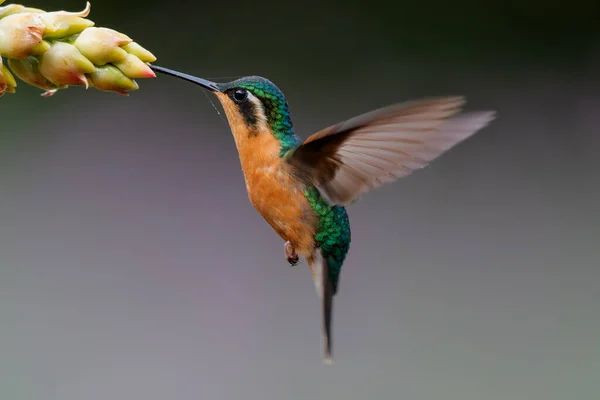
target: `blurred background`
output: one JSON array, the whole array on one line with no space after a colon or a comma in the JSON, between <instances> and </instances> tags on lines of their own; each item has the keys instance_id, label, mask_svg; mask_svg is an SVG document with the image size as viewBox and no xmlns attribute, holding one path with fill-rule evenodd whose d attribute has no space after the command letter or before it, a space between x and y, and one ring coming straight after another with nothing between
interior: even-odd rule
<instances>
[{"instance_id":1,"label":"blurred background","mask_svg":"<svg viewBox=\"0 0 600 400\"><path fill-rule=\"evenodd\" d=\"M159 57L156 64L219 81L254 74L269 77L287 94L297 132L302 138L327 125L379 106L425 96L465 94L468 109L497 109L498 120L421 171L371 193L348 209L353 229L352 245L342 275L334 312L334 368L321 365L320 307L305 263L291 269L284 259L282 242L249 204L234 143L215 99L196 86L165 76L143 81L131 97L74 87L43 99L39 90L19 81L18 93L0 98L0 398L4 400L207 399L354 399L535 400L594 399L600 394L600 209L600 3L594 0L505 2L445 1L412 2L348 1L341 5L321 1L287 2L177 2L104 0L93 2L90 20L128 34ZM85 8L83 0L32 0L24 4L51 10Z\"/></svg>"}]
</instances>

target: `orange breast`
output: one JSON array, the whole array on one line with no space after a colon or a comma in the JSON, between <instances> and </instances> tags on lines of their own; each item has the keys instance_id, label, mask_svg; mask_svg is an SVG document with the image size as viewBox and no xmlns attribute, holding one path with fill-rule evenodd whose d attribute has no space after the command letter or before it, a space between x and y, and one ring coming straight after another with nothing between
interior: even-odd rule
<instances>
[{"instance_id":1,"label":"orange breast","mask_svg":"<svg viewBox=\"0 0 600 400\"><path fill-rule=\"evenodd\" d=\"M264 121L257 128L250 132L242 117L237 112L236 108L222 95L218 95L226 112L236 144L246 184L248 195L251 203L284 241L290 241L299 255L306 257L313 253L315 246L314 238L317 218L315 214L303 193L303 184L290 175L288 166L279 156L281 146Z\"/></svg>"},{"instance_id":2,"label":"orange breast","mask_svg":"<svg viewBox=\"0 0 600 400\"><path fill-rule=\"evenodd\" d=\"M279 145L269 140L270 133L265 133L254 138L250 138L247 144L239 153L250 202L279 235L285 241L290 240L299 255L307 256L313 252L315 245L314 239L316 217L303 192L303 185L290 175L289 170L279 156Z\"/></svg>"}]
</instances>

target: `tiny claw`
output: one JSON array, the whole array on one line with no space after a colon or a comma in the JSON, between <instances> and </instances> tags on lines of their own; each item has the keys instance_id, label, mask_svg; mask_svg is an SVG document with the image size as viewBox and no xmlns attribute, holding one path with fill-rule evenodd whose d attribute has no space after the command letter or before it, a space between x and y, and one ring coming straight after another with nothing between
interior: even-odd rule
<instances>
[{"instance_id":1,"label":"tiny claw","mask_svg":"<svg viewBox=\"0 0 600 400\"><path fill-rule=\"evenodd\" d=\"M298 262L299 261L299 257L296 253L294 248L291 242L287 241L284 245L284 250L285 256L288 262L291 266L295 266Z\"/></svg>"},{"instance_id":2,"label":"tiny claw","mask_svg":"<svg viewBox=\"0 0 600 400\"><path fill-rule=\"evenodd\" d=\"M52 96L56 93L58 89L50 89L52 90L48 90L40 94L40 96L44 97L48 97Z\"/></svg>"}]
</instances>

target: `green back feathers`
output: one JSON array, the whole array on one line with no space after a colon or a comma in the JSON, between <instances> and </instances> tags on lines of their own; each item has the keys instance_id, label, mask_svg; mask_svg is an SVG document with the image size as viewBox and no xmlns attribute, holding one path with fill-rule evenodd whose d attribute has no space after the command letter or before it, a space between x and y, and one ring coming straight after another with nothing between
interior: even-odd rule
<instances>
[{"instance_id":1,"label":"green back feathers","mask_svg":"<svg viewBox=\"0 0 600 400\"><path fill-rule=\"evenodd\" d=\"M322 197L317 189L313 186L308 186L304 193L312 208L317 215L318 221L317 232L315 236L315 240L319 246L323 257L327 260L331 277L333 282L334 294L337 292L338 281L342 266L350 246L351 236L350 226L348 216L345 208L340 206L332 206Z\"/></svg>"}]
</instances>

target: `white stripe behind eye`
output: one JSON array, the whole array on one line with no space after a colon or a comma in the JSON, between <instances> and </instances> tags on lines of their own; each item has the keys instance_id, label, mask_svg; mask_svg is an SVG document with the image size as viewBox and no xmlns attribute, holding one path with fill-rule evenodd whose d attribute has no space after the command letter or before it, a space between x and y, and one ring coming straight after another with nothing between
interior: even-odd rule
<instances>
[{"instance_id":1,"label":"white stripe behind eye","mask_svg":"<svg viewBox=\"0 0 600 400\"><path fill-rule=\"evenodd\" d=\"M253 104L256 111L256 115L258 122L258 129L262 131L268 129L268 122L265 113L264 107L262 103L259 98L258 98L249 91L248 92L248 100Z\"/></svg>"}]
</instances>

